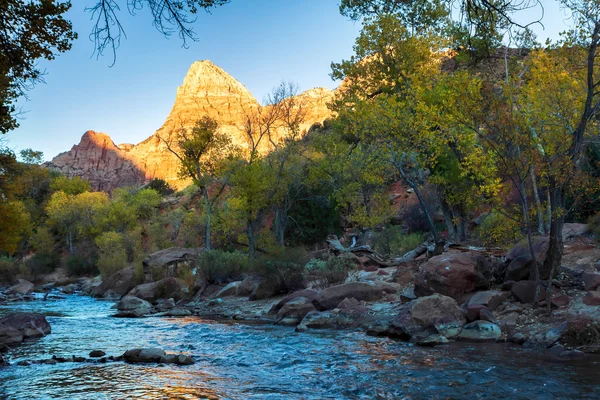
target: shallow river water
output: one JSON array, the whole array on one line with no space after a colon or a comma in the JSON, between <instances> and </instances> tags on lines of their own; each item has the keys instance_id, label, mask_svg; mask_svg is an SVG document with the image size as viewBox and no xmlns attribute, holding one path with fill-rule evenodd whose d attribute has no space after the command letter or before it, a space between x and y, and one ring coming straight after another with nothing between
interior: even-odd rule
<instances>
[{"instance_id":1,"label":"shallow river water","mask_svg":"<svg viewBox=\"0 0 600 400\"><path fill-rule=\"evenodd\" d=\"M297 334L292 328L267 325L234 324L204 320L196 317L176 318L119 319L110 317L113 303L80 296L68 296L67 300L13 304L0 307L0 316L12 311L36 311L47 315L53 332L44 338L26 343L8 353L11 362L48 358L52 356L87 356L90 350L98 349L115 356L135 347L159 347L171 352L182 352L193 357L197 364L190 366L131 365L119 362L103 364L67 363L52 365L11 366L0 369L0 399L197 399L446 399L600 399L600 358L590 357L575 361L562 361L519 347L500 344L456 344L431 348L419 348L385 338L368 337L361 332L343 331L314 331Z\"/></svg>"}]
</instances>

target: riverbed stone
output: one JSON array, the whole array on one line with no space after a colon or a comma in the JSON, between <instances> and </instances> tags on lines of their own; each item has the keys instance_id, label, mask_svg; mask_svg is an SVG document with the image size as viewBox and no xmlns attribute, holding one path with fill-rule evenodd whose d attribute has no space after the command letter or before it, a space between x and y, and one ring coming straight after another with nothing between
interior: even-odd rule
<instances>
[{"instance_id":1,"label":"riverbed stone","mask_svg":"<svg viewBox=\"0 0 600 400\"><path fill-rule=\"evenodd\" d=\"M469 300L468 305L473 305L478 304L486 306L489 310L493 311L497 309L499 305L503 303L509 296L511 292L506 292L494 290L484 291L475 293Z\"/></svg>"},{"instance_id":2,"label":"riverbed stone","mask_svg":"<svg viewBox=\"0 0 600 400\"><path fill-rule=\"evenodd\" d=\"M218 292L215 296L215 297L219 298L226 297L237 296L238 294L239 287L242 285L242 281L235 281L237 282L232 282L227 285Z\"/></svg>"},{"instance_id":3,"label":"riverbed stone","mask_svg":"<svg viewBox=\"0 0 600 400\"><path fill-rule=\"evenodd\" d=\"M20 343L24 340L23 335L19 330L9 326L0 325L0 345L12 345Z\"/></svg>"},{"instance_id":4,"label":"riverbed stone","mask_svg":"<svg viewBox=\"0 0 600 400\"><path fill-rule=\"evenodd\" d=\"M319 296L312 301L316 309L321 311L332 310L338 306L345 298L353 298L359 301L375 301L381 299L383 296L382 291L376 286L372 284L364 282L354 282L352 283L347 283L330 287L322 291Z\"/></svg>"},{"instance_id":5,"label":"riverbed stone","mask_svg":"<svg viewBox=\"0 0 600 400\"><path fill-rule=\"evenodd\" d=\"M104 351L100 350L94 350L89 353L89 357L94 358L98 358L103 357L107 354Z\"/></svg>"},{"instance_id":6,"label":"riverbed stone","mask_svg":"<svg viewBox=\"0 0 600 400\"><path fill-rule=\"evenodd\" d=\"M127 350L123 355L124 360L131 363L147 363L160 362L161 358L166 355L165 351L159 348L139 348L137 349Z\"/></svg>"},{"instance_id":7,"label":"riverbed stone","mask_svg":"<svg viewBox=\"0 0 600 400\"><path fill-rule=\"evenodd\" d=\"M98 298L104 297L105 298L119 298L123 296L135 287L136 279L135 269L132 266L118 271L108 277L99 285L92 290L92 296Z\"/></svg>"},{"instance_id":8,"label":"riverbed stone","mask_svg":"<svg viewBox=\"0 0 600 400\"><path fill-rule=\"evenodd\" d=\"M437 293L457 299L459 299L465 294L480 288L488 287L489 279L491 276L491 270L487 259L479 253L471 252L449 252L431 258L421 266L415 280L415 294L420 297Z\"/></svg>"},{"instance_id":9,"label":"riverbed stone","mask_svg":"<svg viewBox=\"0 0 600 400\"><path fill-rule=\"evenodd\" d=\"M599 286L600 288L600 274L585 272L586 271L582 272L580 276L580 280L582 281L584 288L584 290L589 291L596 290Z\"/></svg>"},{"instance_id":10,"label":"riverbed stone","mask_svg":"<svg viewBox=\"0 0 600 400\"><path fill-rule=\"evenodd\" d=\"M258 283L258 284L249 297L249 301L253 301L265 299L273 297L281 293L282 292L281 283L277 278L273 278L271 279L265 279Z\"/></svg>"},{"instance_id":11,"label":"riverbed stone","mask_svg":"<svg viewBox=\"0 0 600 400\"><path fill-rule=\"evenodd\" d=\"M422 334L426 332L432 334L440 334L450 339L456 337L460 332L466 320L465 314L454 299L450 297L438 294L418 298L404 305L400 312L390 324L388 335L402 338L406 340L417 334Z\"/></svg>"},{"instance_id":12,"label":"riverbed stone","mask_svg":"<svg viewBox=\"0 0 600 400\"><path fill-rule=\"evenodd\" d=\"M411 337L410 342L416 345L426 347L431 347L444 344L449 343L449 341L445 336L437 334L426 335L420 335L418 334Z\"/></svg>"},{"instance_id":13,"label":"riverbed stone","mask_svg":"<svg viewBox=\"0 0 600 400\"><path fill-rule=\"evenodd\" d=\"M536 284L534 281L524 280L523 281L519 281L512 285L511 291L514 296L521 302L527 304L532 304L535 300ZM540 289L538 300L541 301L545 298L545 291Z\"/></svg>"},{"instance_id":14,"label":"riverbed stone","mask_svg":"<svg viewBox=\"0 0 600 400\"><path fill-rule=\"evenodd\" d=\"M128 294L128 296L134 296L152 303L156 302L159 299L164 299L173 298L177 300L184 298L189 291L188 286L185 281L179 278L168 277L158 281L139 285L132 289Z\"/></svg>"},{"instance_id":15,"label":"riverbed stone","mask_svg":"<svg viewBox=\"0 0 600 400\"><path fill-rule=\"evenodd\" d=\"M18 279L18 283L8 288L5 292L6 295L19 295L24 296L29 294L33 292L34 286L32 283L24 279Z\"/></svg>"},{"instance_id":16,"label":"riverbed stone","mask_svg":"<svg viewBox=\"0 0 600 400\"><path fill-rule=\"evenodd\" d=\"M504 279L506 281L519 281L529 279L533 272L534 266L527 241L524 241L513 246L506 257L507 263ZM548 248L549 242L547 237L534 237L532 240L532 245L536 260L540 269L540 275L542 279L547 279L550 271L543 268L543 263L545 259Z\"/></svg>"},{"instance_id":17,"label":"riverbed stone","mask_svg":"<svg viewBox=\"0 0 600 400\"><path fill-rule=\"evenodd\" d=\"M600 306L600 292L596 291L590 291L586 293L586 294L583 298L583 303L589 306Z\"/></svg>"},{"instance_id":18,"label":"riverbed stone","mask_svg":"<svg viewBox=\"0 0 600 400\"><path fill-rule=\"evenodd\" d=\"M16 312L17 313L12 313L0 318L0 331L4 330L8 338L15 338L14 331L5 328L12 328L19 331L23 338L24 339L41 337L51 333L51 327L50 325L44 316L38 313Z\"/></svg>"},{"instance_id":19,"label":"riverbed stone","mask_svg":"<svg viewBox=\"0 0 600 400\"><path fill-rule=\"evenodd\" d=\"M311 289L302 289L304 290L297 291L285 297L277 303L270 308L269 314L276 315L283 306L289 302L299 297L305 298L311 302L319 296L319 292Z\"/></svg>"},{"instance_id":20,"label":"riverbed stone","mask_svg":"<svg viewBox=\"0 0 600 400\"><path fill-rule=\"evenodd\" d=\"M122 298L118 303L117 308L120 312L115 315L117 317L134 318L141 317L149 314L153 311L153 307L149 302L134 296L129 296L129 295Z\"/></svg>"},{"instance_id":21,"label":"riverbed stone","mask_svg":"<svg viewBox=\"0 0 600 400\"><path fill-rule=\"evenodd\" d=\"M237 289L237 296L250 296L258 286L264 279L264 278L253 276L248 276L240 284Z\"/></svg>"},{"instance_id":22,"label":"riverbed stone","mask_svg":"<svg viewBox=\"0 0 600 400\"><path fill-rule=\"evenodd\" d=\"M276 315L276 321L281 324L290 325L296 325L310 312L315 310L315 308L311 302L307 298L303 297L297 297L294 299L289 301L280 309Z\"/></svg>"},{"instance_id":23,"label":"riverbed stone","mask_svg":"<svg viewBox=\"0 0 600 400\"><path fill-rule=\"evenodd\" d=\"M500 338L502 333L500 327L497 325L488 321L478 320L465 325L462 330L458 336L458 340L475 341L495 341Z\"/></svg>"},{"instance_id":24,"label":"riverbed stone","mask_svg":"<svg viewBox=\"0 0 600 400\"><path fill-rule=\"evenodd\" d=\"M321 329L334 328L336 324L336 320L337 316L330 311L312 311L307 313L300 323L297 328L298 331L305 331L310 328L313 329Z\"/></svg>"}]
</instances>

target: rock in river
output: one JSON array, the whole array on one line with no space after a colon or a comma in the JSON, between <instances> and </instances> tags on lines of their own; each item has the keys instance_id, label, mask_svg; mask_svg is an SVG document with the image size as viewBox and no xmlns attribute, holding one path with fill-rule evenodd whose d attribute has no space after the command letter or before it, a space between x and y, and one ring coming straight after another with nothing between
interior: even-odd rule
<instances>
[{"instance_id":1,"label":"rock in river","mask_svg":"<svg viewBox=\"0 0 600 400\"><path fill-rule=\"evenodd\" d=\"M0 318L0 344L14 344L19 343L25 339L45 336L51 332L51 328L45 317L43 315L36 313L26 313L19 312L9 314L4 317Z\"/></svg>"}]
</instances>

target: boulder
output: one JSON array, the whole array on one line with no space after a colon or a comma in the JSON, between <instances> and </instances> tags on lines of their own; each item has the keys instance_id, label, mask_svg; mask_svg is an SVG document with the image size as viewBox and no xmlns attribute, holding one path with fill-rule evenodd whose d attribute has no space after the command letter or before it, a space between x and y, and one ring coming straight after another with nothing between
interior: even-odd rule
<instances>
[{"instance_id":1,"label":"boulder","mask_svg":"<svg viewBox=\"0 0 600 400\"><path fill-rule=\"evenodd\" d=\"M89 353L89 357L94 358L98 358L103 357L107 354L104 351L100 350L94 350Z\"/></svg>"},{"instance_id":2,"label":"boulder","mask_svg":"<svg viewBox=\"0 0 600 400\"><path fill-rule=\"evenodd\" d=\"M92 296L98 298L115 296L120 298L130 291L135 287L136 281L135 271L133 267L129 267L118 271L102 281L100 285L96 286L92 291Z\"/></svg>"},{"instance_id":3,"label":"boulder","mask_svg":"<svg viewBox=\"0 0 600 400\"><path fill-rule=\"evenodd\" d=\"M586 272L582 272L580 276L580 278L586 291L596 290L600 285L600 274Z\"/></svg>"},{"instance_id":4,"label":"boulder","mask_svg":"<svg viewBox=\"0 0 600 400\"><path fill-rule=\"evenodd\" d=\"M434 295L418 298L404 305L402 309L389 326L388 335L408 339L417 334L439 334L449 338L456 337L460 332L466 320L464 312L453 298L435 293Z\"/></svg>"},{"instance_id":5,"label":"boulder","mask_svg":"<svg viewBox=\"0 0 600 400\"><path fill-rule=\"evenodd\" d=\"M33 292L34 286L32 283L26 280L22 279L18 279L18 283L8 288L5 292L6 295L23 295L21 296L27 295Z\"/></svg>"},{"instance_id":6,"label":"boulder","mask_svg":"<svg viewBox=\"0 0 600 400\"><path fill-rule=\"evenodd\" d=\"M433 334L429 335L425 334L426 335L416 335L411 337L410 342L414 344L419 346L430 347L439 345L449 343L449 340L444 336L437 334Z\"/></svg>"},{"instance_id":7,"label":"boulder","mask_svg":"<svg viewBox=\"0 0 600 400\"><path fill-rule=\"evenodd\" d=\"M217 298L228 297L233 296L237 296L238 294L239 289L242 283L242 281L235 281L237 282L232 282L227 285L218 292L215 296Z\"/></svg>"},{"instance_id":8,"label":"boulder","mask_svg":"<svg viewBox=\"0 0 600 400\"><path fill-rule=\"evenodd\" d=\"M354 298L359 301L375 301L381 299L383 296L381 289L372 284L364 282L353 282L327 288L321 292L319 296L312 301L316 309L321 311L335 309L345 298Z\"/></svg>"},{"instance_id":9,"label":"boulder","mask_svg":"<svg viewBox=\"0 0 600 400\"><path fill-rule=\"evenodd\" d=\"M166 314L166 316L173 317L182 317L189 316L192 314L190 310L182 308L176 308L169 310Z\"/></svg>"},{"instance_id":10,"label":"boulder","mask_svg":"<svg viewBox=\"0 0 600 400\"><path fill-rule=\"evenodd\" d=\"M511 280L518 281L530 279L532 275L534 265L533 264L531 255L528 244L526 241L518 244L513 247L506 256L507 266L505 273L504 280L507 281ZM545 259L549 244L548 238L544 237L536 237L532 239L534 252L540 271L540 277L543 279L547 279L550 271L543 268L543 262Z\"/></svg>"},{"instance_id":11,"label":"boulder","mask_svg":"<svg viewBox=\"0 0 600 400\"><path fill-rule=\"evenodd\" d=\"M252 276L248 276L243 280L238 288L237 293L238 296L249 296L255 291L258 286L264 279L259 277Z\"/></svg>"},{"instance_id":12,"label":"boulder","mask_svg":"<svg viewBox=\"0 0 600 400\"><path fill-rule=\"evenodd\" d=\"M178 268L183 265L188 266L195 260L197 259L199 252L203 251L203 248L190 248L172 247L150 254L147 258L143 260L143 264L144 282L147 283L154 280L152 273L154 269L159 269L163 270L161 276L165 276L170 277L176 275Z\"/></svg>"},{"instance_id":13,"label":"boulder","mask_svg":"<svg viewBox=\"0 0 600 400\"><path fill-rule=\"evenodd\" d=\"M78 282L81 288L81 291L86 294L91 294L94 289L102 283L102 276L98 276L93 278L88 278L84 277L79 279Z\"/></svg>"},{"instance_id":14,"label":"boulder","mask_svg":"<svg viewBox=\"0 0 600 400\"><path fill-rule=\"evenodd\" d=\"M297 328L298 331L305 331L310 328L315 329L322 329L331 328L335 327L336 323L336 315L329 311L322 312L318 311L312 311L307 313L300 323Z\"/></svg>"},{"instance_id":15,"label":"boulder","mask_svg":"<svg viewBox=\"0 0 600 400\"><path fill-rule=\"evenodd\" d=\"M483 321L487 321L492 323L498 325L498 322L495 317L491 311L486 309L481 309L479 315L479 319Z\"/></svg>"},{"instance_id":16,"label":"boulder","mask_svg":"<svg viewBox=\"0 0 600 400\"><path fill-rule=\"evenodd\" d=\"M17 313L12 313L0 318L0 344L14 344L29 338L36 338L44 336L51 333L51 328L44 315L36 313L16 312Z\"/></svg>"},{"instance_id":17,"label":"boulder","mask_svg":"<svg viewBox=\"0 0 600 400\"><path fill-rule=\"evenodd\" d=\"M393 273L392 280L396 283L405 286L410 284L413 283L414 277L414 269L412 268L405 268L407 267L401 268L399 267L394 274Z\"/></svg>"},{"instance_id":18,"label":"boulder","mask_svg":"<svg viewBox=\"0 0 600 400\"><path fill-rule=\"evenodd\" d=\"M466 317L468 321L473 321L478 320L480 319L481 311L486 310L490 311L489 310L485 305L474 303L475 304L468 303L467 306L466 313Z\"/></svg>"},{"instance_id":19,"label":"boulder","mask_svg":"<svg viewBox=\"0 0 600 400\"><path fill-rule=\"evenodd\" d=\"M564 223L562 231L563 242L571 239L577 237L585 235L589 232L589 226L585 224L579 223Z\"/></svg>"},{"instance_id":20,"label":"boulder","mask_svg":"<svg viewBox=\"0 0 600 400\"><path fill-rule=\"evenodd\" d=\"M431 258L421 266L415 281L415 294L418 296L425 296L437 293L457 299L459 299L466 293L488 286L491 271L487 260L483 255L473 252L449 252Z\"/></svg>"},{"instance_id":21,"label":"boulder","mask_svg":"<svg viewBox=\"0 0 600 400\"><path fill-rule=\"evenodd\" d=\"M170 310L174 308L175 308L176 304L174 299L172 298L168 298L170 299L162 299L157 301L156 309L162 312Z\"/></svg>"},{"instance_id":22,"label":"boulder","mask_svg":"<svg viewBox=\"0 0 600 400\"><path fill-rule=\"evenodd\" d=\"M183 280L178 278L169 277L155 282L142 284L137 286L128 293L128 296L134 296L150 302L155 302L159 299L164 299L173 298L177 300L184 298L189 291L187 284Z\"/></svg>"},{"instance_id":23,"label":"boulder","mask_svg":"<svg viewBox=\"0 0 600 400\"><path fill-rule=\"evenodd\" d=\"M478 341L494 341L498 340L501 336L501 330L499 326L493 323L487 321L479 320L470 323L464 326L458 337L459 340Z\"/></svg>"},{"instance_id":24,"label":"boulder","mask_svg":"<svg viewBox=\"0 0 600 400\"><path fill-rule=\"evenodd\" d=\"M123 359L127 362L134 363L157 363L161 361L161 358L165 357L166 355L165 351L159 348L147 348L143 349L139 348L126 351L123 355Z\"/></svg>"},{"instance_id":25,"label":"boulder","mask_svg":"<svg viewBox=\"0 0 600 400\"><path fill-rule=\"evenodd\" d=\"M512 285L511 290L512 294L522 303L531 304L535 302L536 283L533 281L525 281L519 281ZM545 299L545 290L540 289L538 300L541 301Z\"/></svg>"},{"instance_id":26,"label":"boulder","mask_svg":"<svg viewBox=\"0 0 600 400\"><path fill-rule=\"evenodd\" d=\"M258 284L252 293L250 294L249 299L251 301L261 300L273 297L281 293L281 286L280 282L276 279L265 279L258 283Z\"/></svg>"},{"instance_id":27,"label":"boulder","mask_svg":"<svg viewBox=\"0 0 600 400\"><path fill-rule=\"evenodd\" d=\"M478 304L486 306L489 310L493 311L509 297L510 292L505 292L492 290L475 293L469 300L468 305L473 305Z\"/></svg>"},{"instance_id":28,"label":"boulder","mask_svg":"<svg viewBox=\"0 0 600 400\"><path fill-rule=\"evenodd\" d=\"M20 343L24 340L23 334L17 329L9 326L0 325L0 348L3 345L12 345Z\"/></svg>"},{"instance_id":29,"label":"boulder","mask_svg":"<svg viewBox=\"0 0 600 400\"><path fill-rule=\"evenodd\" d=\"M558 308L564 307L569 305L570 301L570 297L565 294L561 294L559 295L552 296L552 305Z\"/></svg>"},{"instance_id":30,"label":"boulder","mask_svg":"<svg viewBox=\"0 0 600 400\"><path fill-rule=\"evenodd\" d=\"M293 299L285 303L285 304L277 313L276 317L276 321L281 324L290 325L296 325L310 312L316 310L310 300L304 297L297 297Z\"/></svg>"},{"instance_id":31,"label":"boulder","mask_svg":"<svg viewBox=\"0 0 600 400\"><path fill-rule=\"evenodd\" d=\"M268 313L272 315L277 314L282 307L289 302L299 297L302 297L307 299L311 302L319 296L319 292L311 289L304 289L290 294L274 305L272 307Z\"/></svg>"},{"instance_id":32,"label":"boulder","mask_svg":"<svg viewBox=\"0 0 600 400\"><path fill-rule=\"evenodd\" d=\"M129 295L122 298L118 303L117 308L120 311L114 316L121 317L128 317L132 318L141 317L149 314L153 311L153 307L148 301Z\"/></svg>"},{"instance_id":33,"label":"boulder","mask_svg":"<svg viewBox=\"0 0 600 400\"><path fill-rule=\"evenodd\" d=\"M223 286L214 284L206 287L206 288L202 293L200 297L203 298L211 298L213 297L223 289Z\"/></svg>"},{"instance_id":34,"label":"boulder","mask_svg":"<svg viewBox=\"0 0 600 400\"><path fill-rule=\"evenodd\" d=\"M586 294L583 298L583 303L589 306L600 306L600 292L596 291L590 291L586 293Z\"/></svg>"}]
</instances>

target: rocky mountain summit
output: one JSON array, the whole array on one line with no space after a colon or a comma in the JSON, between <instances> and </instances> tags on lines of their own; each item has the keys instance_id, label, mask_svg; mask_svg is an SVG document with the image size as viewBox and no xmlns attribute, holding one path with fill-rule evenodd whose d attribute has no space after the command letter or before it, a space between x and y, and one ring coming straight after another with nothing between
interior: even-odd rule
<instances>
[{"instance_id":1,"label":"rocky mountain summit","mask_svg":"<svg viewBox=\"0 0 600 400\"><path fill-rule=\"evenodd\" d=\"M87 131L71 150L60 154L47 164L49 168L56 170L69 177L79 176L90 181L93 190L109 191L117 187L143 184L154 178L162 178L178 189L188 184L177 177L178 161L168 150L166 145L161 138L168 140L178 133L181 129L191 128L200 117L206 115L218 121L222 131L230 135L234 144L242 147L246 146L244 127L249 116L254 114L262 107L247 88L222 69L208 60L193 63L178 90L173 107L165 122L152 136L140 143L116 145L107 134L91 131ZM301 130L307 130L314 124L322 121L332 115L326 104L332 100L334 92L325 88L314 88L296 96L296 102L301 105L305 113L304 121L301 125Z\"/></svg>"}]
</instances>

